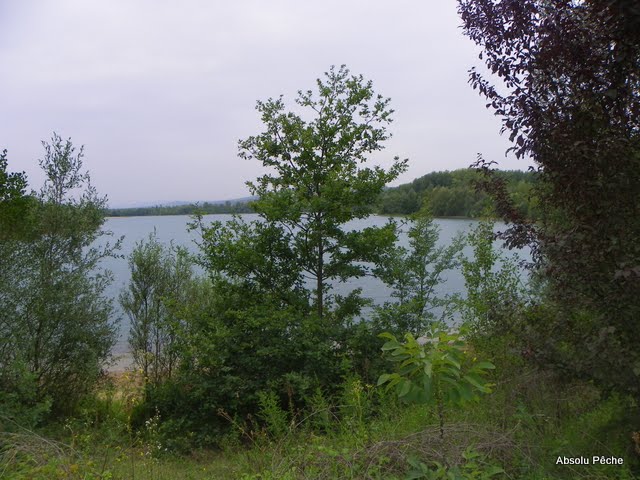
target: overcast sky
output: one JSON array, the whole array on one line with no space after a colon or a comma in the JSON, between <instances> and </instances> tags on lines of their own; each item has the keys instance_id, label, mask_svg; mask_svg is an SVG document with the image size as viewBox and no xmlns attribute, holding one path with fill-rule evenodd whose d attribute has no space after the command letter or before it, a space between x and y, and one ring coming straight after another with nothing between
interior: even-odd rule
<instances>
[{"instance_id":1,"label":"overcast sky","mask_svg":"<svg viewBox=\"0 0 640 480\"><path fill-rule=\"evenodd\" d=\"M244 182L262 173L259 164L237 158L237 140L262 131L254 102L283 94L291 105L298 89L313 89L316 79L332 65L346 64L352 72L373 80L375 92L391 98L395 114L391 130L393 137L373 163L389 165L394 155L411 160L409 169L396 184L406 182L431 171L467 167L481 151L486 158L499 161L501 168L527 168L527 163L503 156L509 142L499 135L500 122L485 107L485 101L467 84L469 67L478 64L476 47L462 34L454 0L420 1L339 0L309 1L121 0L0 0L0 149L8 149L10 171L26 171L32 187L39 187L43 179L37 163L44 151L40 142L50 138L53 131L85 148L85 162L100 193L107 194L113 207L178 200L194 201L237 198L248 195Z\"/></svg>"}]
</instances>

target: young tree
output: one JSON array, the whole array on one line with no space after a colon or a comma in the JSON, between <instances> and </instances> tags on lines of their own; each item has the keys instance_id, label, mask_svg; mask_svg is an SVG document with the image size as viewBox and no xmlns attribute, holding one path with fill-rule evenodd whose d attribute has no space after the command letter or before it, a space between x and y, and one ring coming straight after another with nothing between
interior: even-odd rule
<instances>
[{"instance_id":1,"label":"young tree","mask_svg":"<svg viewBox=\"0 0 640 480\"><path fill-rule=\"evenodd\" d=\"M538 164L539 180L536 190L541 216L538 226L525 222L512 207L499 183L488 183L497 196L499 212L517 223L508 238L514 246L533 242L538 266L550 285L549 294L559 308L542 333L545 340L538 354L581 376L594 379L605 386L640 395L640 353L636 345L640 304L640 179L640 11L635 0L607 0L551 2L540 0L458 0L466 34L483 49L481 56L489 70L502 81L499 89L474 69L470 81L488 100L488 105L503 119L503 130L509 133L516 156L530 156ZM553 339L544 333L553 331Z\"/></svg>"},{"instance_id":2,"label":"young tree","mask_svg":"<svg viewBox=\"0 0 640 480\"><path fill-rule=\"evenodd\" d=\"M121 306L130 319L131 323L129 338L129 344L135 364L142 369L145 380L157 385L174 374L178 360L175 346L179 320L175 317L174 312L184 304L186 295L193 276L192 265L187 253L184 249L178 248L174 250L159 243L154 231L147 240L137 243L129 258L131 277L128 288L121 293L119 299Z\"/></svg>"},{"instance_id":3,"label":"young tree","mask_svg":"<svg viewBox=\"0 0 640 480\"><path fill-rule=\"evenodd\" d=\"M411 333L416 336L424 334L427 328L447 315L451 299L438 296L436 289L443 280L445 272L452 270L460 263L457 258L463 246L462 237L456 237L449 246L438 246L439 228L433 221L428 205L424 205L420 211L412 216L410 226L408 230L409 248L396 247L384 256L376 273L379 278L393 289L392 296L396 298L396 302L387 302L383 307L378 309L378 315L384 324L384 328L399 334Z\"/></svg>"},{"instance_id":4,"label":"young tree","mask_svg":"<svg viewBox=\"0 0 640 480\"><path fill-rule=\"evenodd\" d=\"M44 143L45 155L40 164L46 175L45 185L37 196L28 238L3 239L0 244L3 286L0 296L0 320L4 346L0 360L0 380L6 393L20 387L20 378L31 377L35 390L35 402L50 398L56 411L69 411L98 377L116 339L116 327L112 318L112 305L103 295L111 274L98 268L100 260L114 253L115 244L96 247L94 242L105 233L101 229L106 198L98 196L83 168L83 149L76 153L70 140L64 141L54 133L51 143Z\"/></svg>"},{"instance_id":5,"label":"young tree","mask_svg":"<svg viewBox=\"0 0 640 480\"><path fill-rule=\"evenodd\" d=\"M489 337L506 333L505 324L511 316L517 315L518 307L524 304L525 289L520 279L520 273L516 259L507 257L494 247L495 234L493 221L483 220L467 235L467 242L473 250L473 254L471 258L461 254L461 267L466 289L466 297L461 303L462 318L469 327L471 335Z\"/></svg>"},{"instance_id":6,"label":"young tree","mask_svg":"<svg viewBox=\"0 0 640 480\"><path fill-rule=\"evenodd\" d=\"M385 332L378 336L388 341L381 347L384 353L390 352L387 358L396 365L396 372L381 375L378 380L378 386L386 384L388 389L394 387L398 398L407 403L425 404L434 407L439 420L440 438L444 438L445 405L449 404L460 405L478 399L480 394L491 393L491 384L483 377L495 367L492 363L469 358L469 347L464 339L464 332L455 332L447 331L442 324L432 324L422 339L417 339L408 332L405 336L405 342L401 342L392 334Z\"/></svg>"},{"instance_id":7,"label":"young tree","mask_svg":"<svg viewBox=\"0 0 640 480\"><path fill-rule=\"evenodd\" d=\"M331 294L331 283L371 273L371 267L363 262L377 261L396 241L395 225L354 230L347 222L368 216L384 186L404 170L406 162L395 161L389 170L363 165L369 154L382 149L391 115L389 100L374 94L372 84L342 68L330 70L317 84L317 91L298 92L296 111L287 111L282 98L257 103L266 131L239 142L240 157L259 161L270 171L249 185L251 193L259 198L251 205L260 218L249 223L238 216L226 223L216 222L205 227L201 217L196 224L201 227L201 260L210 277L207 311L185 308L185 344L181 345L181 374L176 380L176 402L157 405L166 417L173 415L198 430L217 431L228 426L215 414L220 407L232 416L254 415L259 407L258 391L275 391L283 404L299 408L318 387L330 392L337 390L355 335L350 323L364 302L357 290L344 298ZM188 388L199 395L196 400L187 400L179 391Z\"/></svg>"},{"instance_id":8,"label":"young tree","mask_svg":"<svg viewBox=\"0 0 640 480\"><path fill-rule=\"evenodd\" d=\"M257 103L266 131L239 142L240 158L257 160L272 171L248 184L251 194L260 197L251 205L261 217L260 221L248 225L238 221L226 225L216 224L204 229L203 250L212 269L234 276L241 272L257 283L264 274L281 289L302 288L305 278L314 282L314 308L319 319L324 318L330 298L331 282L365 275L369 269L362 262L376 261L382 250L391 246L395 238L393 224L379 229L372 227L359 231L345 229L347 222L367 216L384 186L406 169L406 162L396 159L389 170L361 166L370 154L383 148L383 142L390 137L387 128L393 112L389 107L389 100L375 94L370 81L365 81L362 76L352 76L347 68L343 66L338 69L333 68L317 81L317 91L298 92L296 103L301 114L286 110L282 97ZM244 254L234 255L227 242L232 239L237 244L261 245L268 236L267 257L253 258ZM279 283L278 277L287 279L284 285Z\"/></svg>"}]
</instances>

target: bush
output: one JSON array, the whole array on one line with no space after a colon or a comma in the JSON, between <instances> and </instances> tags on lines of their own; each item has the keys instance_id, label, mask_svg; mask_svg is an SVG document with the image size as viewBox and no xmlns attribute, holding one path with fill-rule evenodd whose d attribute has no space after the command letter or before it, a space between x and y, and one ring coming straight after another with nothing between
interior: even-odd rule
<instances>
[{"instance_id":1,"label":"bush","mask_svg":"<svg viewBox=\"0 0 640 480\"><path fill-rule=\"evenodd\" d=\"M171 377L177 368L178 358L176 346L180 320L176 315L185 304L188 290L193 277L192 263L186 251L180 248L168 248L159 243L154 232L146 241L138 242L129 258L131 277L128 287L121 292L119 299L123 309L131 320L129 344L133 357L134 365L142 370L144 381L158 384Z\"/></svg>"},{"instance_id":2,"label":"bush","mask_svg":"<svg viewBox=\"0 0 640 480\"><path fill-rule=\"evenodd\" d=\"M65 142L54 133L51 144L43 143L46 153L40 164L46 175L46 181L33 206L27 233L19 238L7 238L0 241L0 275L2 286L0 297L0 330L4 342L0 350L0 388L6 396L23 397L26 403L44 405L51 400L52 413L69 413L96 382L116 340L116 326L111 317L113 312L111 303L103 294L111 279L110 273L99 269L100 260L113 254L117 247L103 241L100 247L96 246L97 240L105 234L101 229L106 198L99 197L90 183L89 175L82 170L83 149L76 154L70 139ZM36 388L24 388L29 376L23 381L15 382L16 374L27 370Z\"/></svg>"}]
</instances>

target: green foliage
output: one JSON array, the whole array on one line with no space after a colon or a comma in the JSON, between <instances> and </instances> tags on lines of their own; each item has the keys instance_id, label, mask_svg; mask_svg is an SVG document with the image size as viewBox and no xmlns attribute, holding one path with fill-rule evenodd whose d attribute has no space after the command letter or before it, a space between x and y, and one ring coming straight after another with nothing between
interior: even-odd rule
<instances>
[{"instance_id":1,"label":"green foliage","mask_svg":"<svg viewBox=\"0 0 640 480\"><path fill-rule=\"evenodd\" d=\"M309 423L313 431L320 432L328 432L332 425L332 416L331 405L319 386L307 399L307 404L310 411L309 416Z\"/></svg>"},{"instance_id":2,"label":"green foliage","mask_svg":"<svg viewBox=\"0 0 640 480\"><path fill-rule=\"evenodd\" d=\"M307 120L294 112L287 112L282 98L258 102L257 109L266 128L265 132L239 142L240 156L245 159L255 159L274 171L248 183L251 194L259 196L252 206L266 226L233 224L223 230L221 225L214 225L205 230L204 252L213 251L224 247L210 237L233 237L237 243L244 244L243 238L251 238L251 244L265 242L257 239L266 235L276 242L276 249L271 255L269 267L280 261L290 273L286 276L289 285L301 285L305 276L314 282L314 305L320 320L325 314L325 304L330 303L329 293L331 281L363 276L369 271L364 262L375 261L381 250L390 246L396 238L391 226L380 228L371 227L361 231L345 231L342 227L351 220L366 217L383 187L406 169L406 162L396 161L387 172L379 167L360 167L370 153L381 150L383 142L390 137L385 126L391 122L390 100L374 94L371 81L367 82L360 76L350 76L348 68L337 69L333 68L317 81L317 91L299 92L296 104L311 118ZM227 265L218 265L218 271L233 275L241 259L228 255L223 258ZM258 265L252 274L269 274Z\"/></svg>"},{"instance_id":3,"label":"green foliage","mask_svg":"<svg viewBox=\"0 0 640 480\"><path fill-rule=\"evenodd\" d=\"M396 337L388 333L380 334L380 337L388 340L382 348L388 355L387 359L397 365L397 372L383 375L378 379L378 385L388 384L388 388L394 387L399 398L409 403L418 403L433 404L441 400L446 403L459 404L478 399L478 394L491 393L490 384L482 378L494 366L489 362L477 362L468 358L469 354L465 343L459 333L451 333L435 326L428 337L419 340L410 334L406 334L404 343L399 342Z\"/></svg>"},{"instance_id":4,"label":"green foliage","mask_svg":"<svg viewBox=\"0 0 640 480\"><path fill-rule=\"evenodd\" d=\"M469 359L468 347L461 337L460 333L448 332L440 326L434 324L429 335L418 340L410 333L405 334L405 342L401 343L391 333L383 333L379 336L388 340L381 349L388 354L387 359L396 365L396 372L381 375L378 381L378 386L387 384L387 388L395 388L396 395L405 402L427 404L435 407L440 421L441 437L444 436L444 409L447 404L459 405L478 399L480 394L491 393L491 385L483 378L488 371L495 368L491 362L478 362L474 359Z\"/></svg>"},{"instance_id":5,"label":"green foliage","mask_svg":"<svg viewBox=\"0 0 640 480\"><path fill-rule=\"evenodd\" d=\"M433 417L420 405L402 407L392 395L384 395L388 403L377 404L363 416L362 428L352 428L352 417L338 415L347 398L358 399L357 395L348 394L330 399L323 393L312 411L296 413L295 422L287 424L287 434L276 439L262 434L263 423L237 422L242 428L255 427L250 437L241 436L250 443L225 442L223 451L194 449L184 428L154 412L139 434L133 435L108 417L127 418L116 402L129 386L97 391L97 399L82 405L87 412L64 427L65 436L55 435L74 451L49 438L37 440L33 435L23 441L5 443L0 449L0 471L8 478L85 478L101 474L103 478L151 480L179 478L203 479L266 478L403 478L410 472L442 478L482 478L502 467L506 478L530 479L551 478L634 478L633 469L638 467L627 427L638 423L628 412L633 399L614 397L602 399L591 384L569 383L547 373L525 368L516 376L499 376L492 394L483 401L468 403L450 413L445 440L439 440ZM604 448L611 455L625 458L624 466L574 466L570 470L553 462L558 455L576 456L601 454ZM328 412L326 428L313 427L314 412ZM29 458L13 456L14 446L36 454ZM347 379L338 389L346 392L358 383ZM186 454L179 456L163 453L165 449ZM50 450L41 455L39 449L46 444ZM103 417L98 421L92 412L94 408ZM285 411L278 402L279 416ZM370 393L384 393L381 388ZM111 408L107 403L113 394ZM496 472L492 478L503 478ZM0 445L5 438L0 433ZM366 393L369 386L361 385Z\"/></svg>"},{"instance_id":6,"label":"green foliage","mask_svg":"<svg viewBox=\"0 0 640 480\"><path fill-rule=\"evenodd\" d=\"M11 173L7 172L8 163L7 156L7 151L5 148L0 155L0 200L4 208L6 202L10 202L14 200L19 199L25 195L27 184L27 180L24 172L20 173Z\"/></svg>"},{"instance_id":7,"label":"green foliage","mask_svg":"<svg viewBox=\"0 0 640 480\"><path fill-rule=\"evenodd\" d=\"M163 423L172 422L176 429L175 435L193 432L192 441L195 445L216 443L232 428L229 418L241 424L245 422L250 414L254 419L260 410L260 392L272 392L277 398L281 409L298 408L319 385L338 385L341 372L340 360L333 338L327 331L332 324L319 324L309 311L282 304L279 296L257 295L250 289L221 280L211 281L199 280L189 294L187 302L180 312L182 323L176 348L180 360L178 372L171 381L149 390L144 403L136 410L134 425L140 427L158 408Z\"/></svg>"},{"instance_id":8,"label":"green foliage","mask_svg":"<svg viewBox=\"0 0 640 480\"><path fill-rule=\"evenodd\" d=\"M120 294L120 304L131 320L129 343L135 366L142 369L145 380L158 385L163 379L170 378L176 367L178 358L175 346L179 320L175 315L175 310L186 301L186 294L193 276L192 267L186 251L181 248L166 247L159 243L154 232L147 240L137 243L129 258L131 277L128 288Z\"/></svg>"},{"instance_id":9,"label":"green foliage","mask_svg":"<svg viewBox=\"0 0 640 480\"><path fill-rule=\"evenodd\" d=\"M31 429L40 424L49 412L51 407L51 401L49 397L43 397L38 390L37 376L29 371L26 365L14 364L10 370L6 366L3 370L2 387L0 391L0 431L10 432L22 428Z\"/></svg>"},{"instance_id":10,"label":"green foliage","mask_svg":"<svg viewBox=\"0 0 640 480\"><path fill-rule=\"evenodd\" d=\"M260 221L246 222L239 217L235 217L224 223L217 220L206 227L202 226L201 261L204 267L213 275L240 282L247 288L258 292L281 297L283 302L294 304L304 301L303 279L299 271L294 267L296 260L291 244L291 236L274 222Z\"/></svg>"},{"instance_id":11,"label":"green foliage","mask_svg":"<svg viewBox=\"0 0 640 480\"><path fill-rule=\"evenodd\" d=\"M472 334L476 337L490 337L507 333L512 322L524 305L525 289L520 278L522 274L519 269L516 258L508 258L494 247L494 223L483 219L467 237L467 241L473 251L471 258L461 255L461 268L465 283L466 297L461 303L462 318L469 327Z\"/></svg>"},{"instance_id":12,"label":"green foliage","mask_svg":"<svg viewBox=\"0 0 640 480\"><path fill-rule=\"evenodd\" d=\"M491 198L485 193L476 189L476 182L479 178L477 171L466 169L461 170L434 172L415 179L410 183L387 189L382 194L379 199L377 209L382 214L412 214L417 212L421 209L424 199L428 201L434 216L439 217L460 217L475 218L480 216L491 204ZM512 196L517 209L530 217L536 217L536 203L533 197L534 174L530 172L514 171L497 171L498 175L505 180L508 191Z\"/></svg>"},{"instance_id":13,"label":"green foliage","mask_svg":"<svg viewBox=\"0 0 640 480\"><path fill-rule=\"evenodd\" d=\"M0 242L4 239L19 238L25 237L28 234L30 226L30 219L35 201L34 197L26 194L27 182L26 176L24 172L20 173L15 172L11 173L7 171L8 164L7 151L3 150L0 154Z\"/></svg>"},{"instance_id":14,"label":"green foliage","mask_svg":"<svg viewBox=\"0 0 640 480\"><path fill-rule=\"evenodd\" d=\"M373 404L372 400L373 386L364 384L361 379L352 375L345 378L340 398L341 405L339 411L341 424L341 428L349 431L355 438L367 439L367 419L370 418L373 410Z\"/></svg>"},{"instance_id":15,"label":"green foliage","mask_svg":"<svg viewBox=\"0 0 640 480\"><path fill-rule=\"evenodd\" d=\"M71 411L83 395L87 393L98 378L116 338L116 328L112 317L112 305L103 295L111 275L98 267L101 259L113 255L117 245L96 241L102 237L103 210L106 199L98 196L82 166L83 150L76 153L70 140L64 141L54 133L51 144L44 143L45 155L40 164L46 176L46 181L33 207L29 235L23 238L3 239L0 243L0 275L2 287L0 295L0 330L3 340L0 350L0 383L5 393L22 387L15 380L25 369L36 384L35 406L51 401L54 412Z\"/></svg>"},{"instance_id":16,"label":"green foliage","mask_svg":"<svg viewBox=\"0 0 640 480\"><path fill-rule=\"evenodd\" d=\"M204 202L201 204L194 204L171 206L138 207L111 209L107 210L107 216L114 217L143 216L187 215L193 215L200 214L204 215L215 214L231 214L254 213L248 201L241 201L233 202L227 201L223 203L214 203Z\"/></svg>"},{"instance_id":17,"label":"green foliage","mask_svg":"<svg viewBox=\"0 0 640 480\"><path fill-rule=\"evenodd\" d=\"M398 246L391 250L384 256L375 272L378 277L393 290L391 296L397 298L396 302L386 302L383 307L377 309L378 321L383 329L392 329L393 333L408 332L418 336L434 322L450 315L451 298L438 298L435 293L436 286L443 280L443 273L458 267L457 257L463 247L462 237L457 237L447 246L438 246L439 228L434 223L427 205L411 217L411 222L408 230L409 248Z\"/></svg>"},{"instance_id":18,"label":"green foliage","mask_svg":"<svg viewBox=\"0 0 640 480\"><path fill-rule=\"evenodd\" d=\"M417 178L410 183L387 188L381 193L375 204L375 211L381 214L400 214L407 215L416 213L420 210L424 200L428 199L435 217L462 217L473 218L480 217L492 201L486 193L477 191L474 182L478 179L473 170L461 170L433 172ZM107 211L107 216L135 216L232 214L255 213L252 202L243 200L235 202L191 204L187 205L142 207L111 209ZM535 182L533 173L520 171L498 171L499 175L506 180L508 190L512 197L516 207L524 216L537 217L537 204L533 189Z\"/></svg>"},{"instance_id":19,"label":"green foliage","mask_svg":"<svg viewBox=\"0 0 640 480\"><path fill-rule=\"evenodd\" d=\"M267 430L274 438L282 438L289 430L290 423L288 417L287 412L281 408L279 396L272 392L259 392L258 395L259 410L258 415L261 419L265 421Z\"/></svg>"},{"instance_id":20,"label":"green foliage","mask_svg":"<svg viewBox=\"0 0 640 480\"><path fill-rule=\"evenodd\" d=\"M242 422L268 406L258 392L272 392L281 407L292 412L304 406L311 394L321 387L329 396L337 394L345 368L351 361L362 367L366 362L358 349L374 334L352 323L365 303L357 289L344 296L331 294L332 282L344 281L371 273L372 265L397 241L395 224L350 231L345 226L349 221L366 217L383 187L405 169L407 163L396 160L389 170L361 165L369 154L382 149L391 115L388 99L374 94L371 83L343 68L330 70L317 84L317 91L300 92L296 102L302 114L287 112L282 98L257 103L266 131L238 142L241 158L259 160L270 171L248 186L257 199L251 205L260 218L249 223L237 216L229 221L204 225L201 215L193 224L201 231L200 261L210 277L211 292L201 309L198 305L184 306L178 351L181 371L176 381L150 395L165 419L177 417L199 430L223 431L229 428L227 417ZM147 406L142 418L152 410Z\"/></svg>"},{"instance_id":21,"label":"green foliage","mask_svg":"<svg viewBox=\"0 0 640 480\"><path fill-rule=\"evenodd\" d=\"M420 461L415 459L408 459L412 468L405 475L405 480L416 480L420 479L433 480L487 480L505 473L503 469L489 462L485 456L469 448L463 454L464 463L459 466L449 467L435 461L431 467Z\"/></svg>"}]
</instances>

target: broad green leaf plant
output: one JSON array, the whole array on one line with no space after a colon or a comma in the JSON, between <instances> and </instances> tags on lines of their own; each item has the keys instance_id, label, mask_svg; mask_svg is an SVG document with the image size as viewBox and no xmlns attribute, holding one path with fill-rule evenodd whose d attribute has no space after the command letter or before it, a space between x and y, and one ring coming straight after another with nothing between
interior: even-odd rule
<instances>
[{"instance_id":1,"label":"broad green leaf plant","mask_svg":"<svg viewBox=\"0 0 640 480\"><path fill-rule=\"evenodd\" d=\"M384 332L378 336L387 340L382 349L388 359L396 365L395 372L381 375L378 381L378 386L385 385L389 388L394 388L399 399L405 402L429 405L435 408L440 424L440 436L444 438L444 427L445 407L449 405L459 405L479 399L480 395L490 393L492 385L486 379L488 371L495 368L492 363L485 361L478 361L471 353L463 336L464 328L459 331L451 331L436 323L430 330L428 335L417 338L408 332L405 336L405 341L400 343L394 335Z\"/></svg>"}]
</instances>

